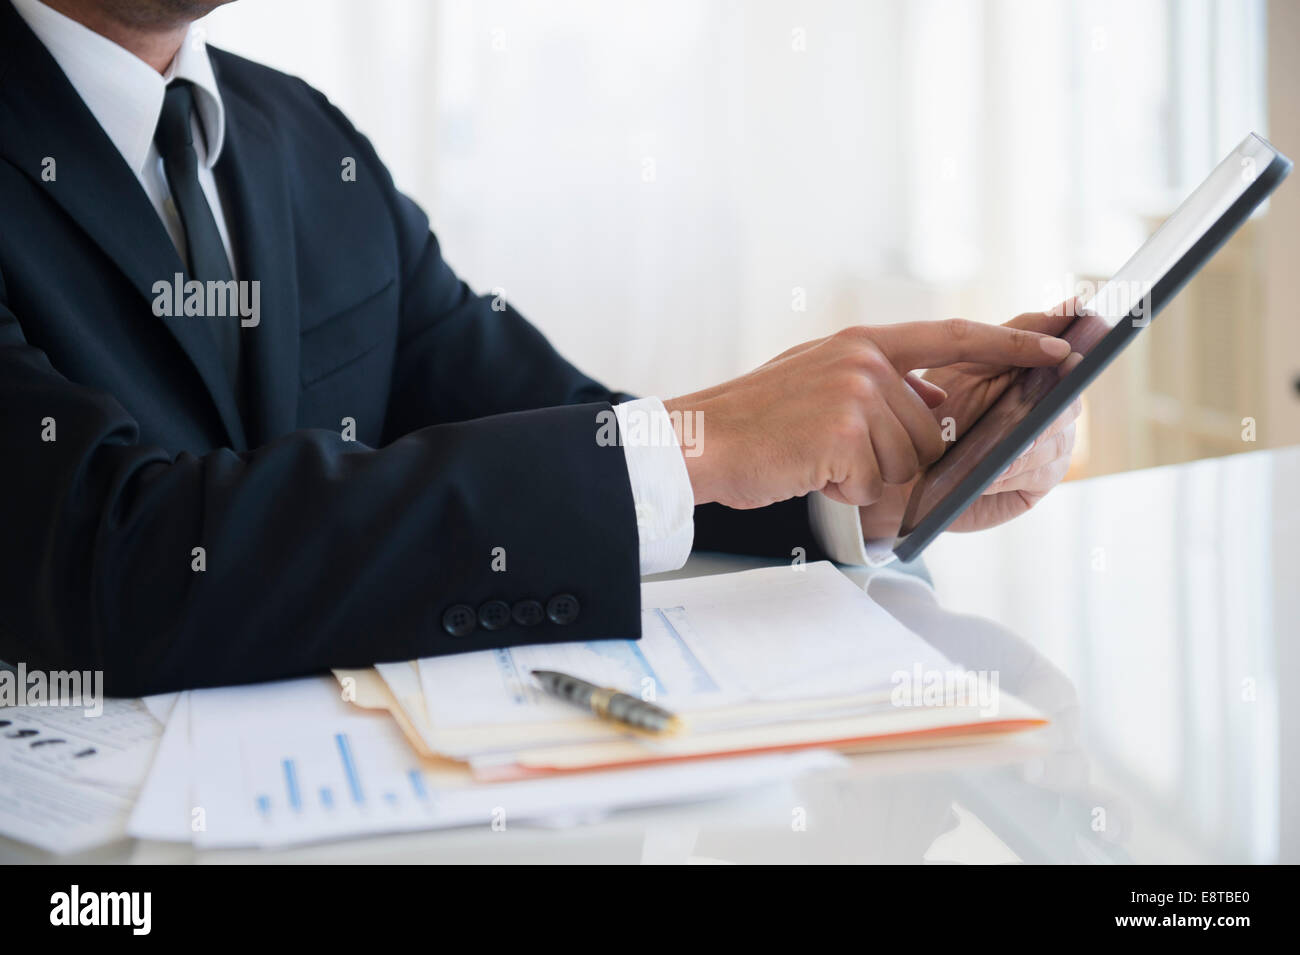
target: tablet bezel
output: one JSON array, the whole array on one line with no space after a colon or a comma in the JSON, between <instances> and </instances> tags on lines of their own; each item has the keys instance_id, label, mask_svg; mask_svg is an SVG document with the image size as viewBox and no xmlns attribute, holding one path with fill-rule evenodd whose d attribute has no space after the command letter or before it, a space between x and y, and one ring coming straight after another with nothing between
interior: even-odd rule
<instances>
[{"instance_id":1,"label":"tablet bezel","mask_svg":"<svg viewBox=\"0 0 1300 955\"><path fill-rule=\"evenodd\" d=\"M1233 150L1234 154L1254 138L1273 153L1273 159L1218 219L1193 244L1113 328L1084 357L1080 364L1056 384L1040 401L909 534L896 539L893 553L901 562L913 560L974 501L1097 376L1139 332L1149 324L1290 172L1293 162L1261 136L1251 133ZM1142 324L1135 324L1136 317L1143 316Z\"/></svg>"}]
</instances>

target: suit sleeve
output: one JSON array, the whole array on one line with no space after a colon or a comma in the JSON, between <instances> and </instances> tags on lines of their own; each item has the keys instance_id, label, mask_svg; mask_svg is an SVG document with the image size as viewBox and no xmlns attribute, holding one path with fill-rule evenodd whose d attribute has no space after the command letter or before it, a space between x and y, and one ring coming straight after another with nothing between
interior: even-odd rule
<instances>
[{"instance_id":1,"label":"suit sleeve","mask_svg":"<svg viewBox=\"0 0 1300 955\"><path fill-rule=\"evenodd\" d=\"M695 510L695 532L694 549L698 551L718 551L788 560L800 557L807 561L830 559L815 538L809 521L807 500L799 497L757 509L737 510L714 504L697 506Z\"/></svg>"},{"instance_id":2,"label":"suit sleeve","mask_svg":"<svg viewBox=\"0 0 1300 955\"><path fill-rule=\"evenodd\" d=\"M513 398L498 399L487 417L425 425L376 450L322 430L296 431L246 454L220 448L199 457L141 443L138 424L111 395L67 380L25 337L0 278L0 438L5 466L0 476L0 607L0 659L38 669L102 670L109 694L134 696L171 689L285 678L337 667L529 643L639 636L638 550L634 511L622 449L596 440L609 405L598 385L557 367L546 351L518 368L527 385L504 386L506 396L537 388L540 409L509 411ZM471 350L505 347L517 355L543 343L520 328L506 336L487 312L469 308L430 248L413 270L430 278L409 304L463 327L462 346ZM443 621L453 607L469 632L454 636ZM562 595L558 624L535 610ZM533 613L499 613L523 605ZM489 327L468 330L477 318Z\"/></svg>"}]
</instances>

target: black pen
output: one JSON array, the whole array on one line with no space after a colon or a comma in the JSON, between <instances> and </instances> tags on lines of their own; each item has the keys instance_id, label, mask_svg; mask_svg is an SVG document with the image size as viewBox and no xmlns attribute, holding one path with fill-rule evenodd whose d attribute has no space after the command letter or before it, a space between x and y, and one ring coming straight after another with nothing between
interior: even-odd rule
<instances>
[{"instance_id":1,"label":"black pen","mask_svg":"<svg viewBox=\"0 0 1300 955\"><path fill-rule=\"evenodd\" d=\"M682 728L682 720L660 707L618 690L601 687L571 675L549 670L533 670L532 674L547 693L587 710L602 718L614 721L634 729L661 735L677 732Z\"/></svg>"}]
</instances>

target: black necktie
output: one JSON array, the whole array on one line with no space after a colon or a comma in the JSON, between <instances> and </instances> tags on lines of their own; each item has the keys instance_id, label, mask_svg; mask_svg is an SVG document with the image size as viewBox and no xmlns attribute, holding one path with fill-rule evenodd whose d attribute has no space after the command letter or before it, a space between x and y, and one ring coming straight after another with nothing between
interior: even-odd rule
<instances>
[{"instance_id":1,"label":"black necktie","mask_svg":"<svg viewBox=\"0 0 1300 955\"><path fill-rule=\"evenodd\" d=\"M168 85L155 135L155 142L162 159L171 194L185 233L190 277L201 282L215 281L228 282L234 278L213 212L206 199L198 178L198 158L193 144L192 121L195 106L192 90L188 81L176 80ZM239 377L240 367L239 315L206 316L202 319L212 330L222 361L237 397L241 396Z\"/></svg>"}]
</instances>

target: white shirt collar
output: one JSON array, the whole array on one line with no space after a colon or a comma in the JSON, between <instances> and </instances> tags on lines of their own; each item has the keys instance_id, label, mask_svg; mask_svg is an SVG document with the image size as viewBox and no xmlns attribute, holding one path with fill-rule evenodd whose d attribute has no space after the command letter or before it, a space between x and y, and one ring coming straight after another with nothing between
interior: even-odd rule
<instances>
[{"instance_id":1,"label":"white shirt collar","mask_svg":"<svg viewBox=\"0 0 1300 955\"><path fill-rule=\"evenodd\" d=\"M37 0L12 0L15 8L55 60L135 174L142 177L150 152L168 81L178 78L188 80L195 87L197 111L206 142L197 145L202 163L210 169L219 158L224 140L224 108L201 29L192 24L165 76L127 50Z\"/></svg>"}]
</instances>

